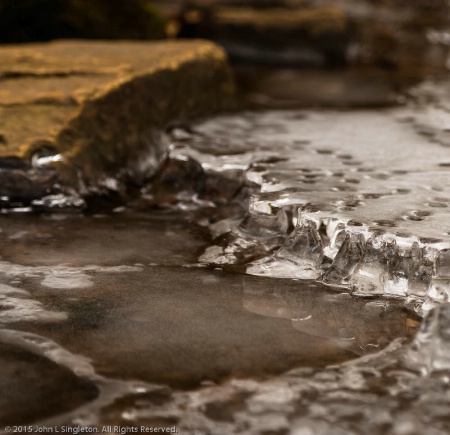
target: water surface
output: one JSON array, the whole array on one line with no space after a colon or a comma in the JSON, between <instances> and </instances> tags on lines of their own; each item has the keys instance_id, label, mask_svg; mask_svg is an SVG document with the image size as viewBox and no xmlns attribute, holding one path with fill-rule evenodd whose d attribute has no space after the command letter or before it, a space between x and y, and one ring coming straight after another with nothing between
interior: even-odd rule
<instances>
[{"instance_id":1,"label":"water surface","mask_svg":"<svg viewBox=\"0 0 450 435\"><path fill-rule=\"evenodd\" d=\"M35 335L45 349L53 342L74 357L86 359L100 378L165 385L177 389L196 388L238 378L263 380L297 367L322 368L347 361L382 348L395 338L410 339L419 324L395 301L373 302L338 293L316 283L293 280L274 280L239 274L232 274L198 264L196 258L206 244L201 231L185 222L179 213L144 214L126 212L122 214L79 217L75 215L32 216L1 216L0 325L5 330ZM14 369L0 395L0 400L11 405L0 417L2 423L24 423L72 409L95 398L101 386L95 379L79 378L68 370L41 356L7 335L8 340L0 338L2 371ZM52 404L67 388L74 392L56 407ZM39 406L24 406L39 400ZM27 388L30 383L36 386L31 390Z\"/></svg>"}]
</instances>

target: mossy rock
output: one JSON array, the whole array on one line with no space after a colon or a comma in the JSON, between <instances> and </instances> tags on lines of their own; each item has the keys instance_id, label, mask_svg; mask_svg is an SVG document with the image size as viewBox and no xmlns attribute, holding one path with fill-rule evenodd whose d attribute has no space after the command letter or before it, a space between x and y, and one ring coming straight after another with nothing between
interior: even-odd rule
<instances>
[{"instance_id":1,"label":"mossy rock","mask_svg":"<svg viewBox=\"0 0 450 435\"><path fill-rule=\"evenodd\" d=\"M163 38L165 34L164 27L164 21L155 7L146 0L0 0L0 42L14 42L45 41L64 38L115 39L148 39Z\"/></svg>"}]
</instances>

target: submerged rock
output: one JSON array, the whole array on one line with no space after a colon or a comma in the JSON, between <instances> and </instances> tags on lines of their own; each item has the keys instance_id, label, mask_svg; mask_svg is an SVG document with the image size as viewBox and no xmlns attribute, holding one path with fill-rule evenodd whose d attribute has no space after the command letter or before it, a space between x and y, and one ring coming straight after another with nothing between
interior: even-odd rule
<instances>
[{"instance_id":1,"label":"submerged rock","mask_svg":"<svg viewBox=\"0 0 450 435\"><path fill-rule=\"evenodd\" d=\"M224 52L212 43L200 41L147 43L115 42L60 41L47 44L8 46L0 49L0 116L2 123L0 130L0 159L17 157L27 160L35 156L38 164L43 154L59 156L42 163L53 163L57 160L64 160L58 164L63 179L79 187L105 186L113 191L117 183L108 183L109 177L120 176L124 178L135 176L140 179L151 176L164 155L165 149L159 130L169 122L187 119L228 107L233 90L233 82ZM135 161L140 162L137 174L130 174L130 167L136 168Z\"/></svg>"}]
</instances>

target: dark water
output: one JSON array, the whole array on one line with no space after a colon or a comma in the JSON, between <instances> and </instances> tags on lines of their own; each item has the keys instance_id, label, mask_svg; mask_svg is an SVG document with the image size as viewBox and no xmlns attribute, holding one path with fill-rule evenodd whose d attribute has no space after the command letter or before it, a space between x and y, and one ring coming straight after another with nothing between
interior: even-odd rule
<instances>
[{"instance_id":1,"label":"dark water","mask_svg":"<svg viewBox=\"0 0 450 435\"><path fill-rule=\"evenodd\" d=\"M0 380L0 421L2 425L10 425L25 424L73 409L98 396L98 389L93 385L76 377L73 373L42 357L7 344L1 343L0 364L1 375Z\"/></svg>"},{"instance_id":2,"label":"dark water","mask_svg":"<svg viewBox=\"0 0 450 435\"><path fill-rule=\"evenodd\" d=\"M363 300L334 292L318 284L284 279L275 280L230 273L202 267L196 263L197 250L204 246L204 239L176 213L146 215L125 213L125 215L86 217L56 215L52 217L22 216L5 216L1 218L0 305L0 331L10 330L36 334L45 354L39 355L32 349L18 345L7 333L8 341L0 337L0 382L1 424L22 424L73 409L97 396L96 380L86 380L53 361L46 341L58 343L60 351L89 360L97 375L132 382L156 383L184 389L222 382L231 378L266 379L295 367L322 367L340 363L383 347L396 337L410 339L419 324L396 302Z\"/></svg>"}]
</instances>

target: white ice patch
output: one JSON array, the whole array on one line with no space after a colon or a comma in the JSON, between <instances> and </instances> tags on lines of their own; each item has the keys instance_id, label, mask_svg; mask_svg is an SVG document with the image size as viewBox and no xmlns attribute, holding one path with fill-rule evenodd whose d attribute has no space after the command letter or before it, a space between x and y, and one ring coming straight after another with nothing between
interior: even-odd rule
<instances>
[{"instance_id":1,"label":"white ice patch","mask_svg":"<svg viewBox=\"0 0 450 435\"><path fill-rule=\"evenodd\" d=\"M55 312L46 310L41 303L31 298L30 292L3 284L0 284L0 324L4 324L27 321L42 322L57 322L67 320L67 314L63 312Z\"/></svg>"},{"instance_id":2,"label":"white ice patch","mask_svg":"<svg viewBox=\"0 0 450 435\"><path fill-rule=\"evenodd\" d=\"M0 261L0 273L8 277L15 278L23 277L28 278L42 278L41 285L48 288L61 289L79 289L93 287L94 281L92 274L97 273L119 273L138 272L142 271L142 267L138 266L128 266L124 265L114 266L103 266L89 265L81 267L73 267L68 265L48 266L25 266L12 264L8 262Z\"/></svg>"}]
</instances>

